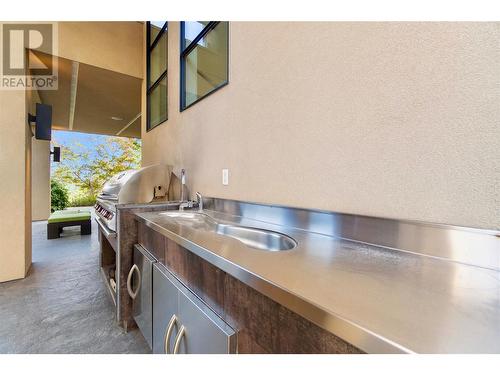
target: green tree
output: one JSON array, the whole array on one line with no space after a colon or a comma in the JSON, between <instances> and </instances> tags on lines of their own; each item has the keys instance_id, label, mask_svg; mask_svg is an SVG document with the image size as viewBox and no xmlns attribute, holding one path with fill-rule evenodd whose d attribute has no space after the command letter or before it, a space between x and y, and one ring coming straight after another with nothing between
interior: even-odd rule
<instances>
[{"instance_id":1,"label":"green tree","mask_svg":"<svg viewBox=\"0 0 500 375\"><path fill-rule=\"evenodd\" d=\"M80 144L76 144L68 146L63 146L62 162L57 166L52 177L58 180L76 186L84 196L94 199L102 188L103 184L111 177L116 174L125 170L138 168L140 166L141 152L141 145L139 140L119 137L108 137L105 142L97 144L94 149L90 150L87 146Z\"/></svg>"},{"instance_id":2,"label":"green tree","mask_svg":"<svg viewBox=\"0 0 500 375\"><path fill-rule=\"evenodd\" d=\"M68 204L69 199L68 197L68 193L66 189L59 181L52 179L51 182L51 211L53 212L57 210L62 210L66 208Z\"/></svg>"}]
</instances>

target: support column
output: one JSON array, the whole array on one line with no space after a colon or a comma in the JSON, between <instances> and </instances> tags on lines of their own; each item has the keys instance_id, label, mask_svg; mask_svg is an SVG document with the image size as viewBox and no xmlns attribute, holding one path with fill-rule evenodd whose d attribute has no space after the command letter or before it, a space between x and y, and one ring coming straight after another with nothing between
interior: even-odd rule
<instances>
[{"instance_id":1,"label":"support column","mask_svg":"<svg viewBox=\"0 0 500 375\"><path fill-rule=\"evenodd\" d=\"M32 143L32 221L47 220L50 215L50 208L51 204L50 195L50 141L37 140L33 138Z\"/></svg>"},{"instance_id":2,"label":"support column","mask_svg":"<svg viewBox=\"0 0 500 375\"><path fill-rule=\"evenodd\" d=\"M27 106L27 99L25 91L0 90L0 197L0 205L2 212L0 231L0 282L8 281L25 277L31 265L31 130L26 120Z\"/></svg>"}]
</instances>

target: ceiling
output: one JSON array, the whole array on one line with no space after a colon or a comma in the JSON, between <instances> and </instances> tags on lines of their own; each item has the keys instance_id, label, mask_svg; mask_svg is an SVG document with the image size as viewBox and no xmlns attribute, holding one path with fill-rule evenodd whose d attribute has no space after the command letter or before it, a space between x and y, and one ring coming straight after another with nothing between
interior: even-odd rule
<instances>
[{"instance_id":1,"label":"ceiling","mask_svg":"<svg viewBox=\"0 0 500 375\"><path fill-rule=\"evenodd\" d=\"M142 80L138 78L108 70L58 57L57 56L58 90L42 90L38 92L42 103L52 105L53 115L52 121L54 129L106 135L114 135L141 138L141 94ZM31 51L46 65L51 65L52 56L36 51Z\"/></svg>"}]
</instances>

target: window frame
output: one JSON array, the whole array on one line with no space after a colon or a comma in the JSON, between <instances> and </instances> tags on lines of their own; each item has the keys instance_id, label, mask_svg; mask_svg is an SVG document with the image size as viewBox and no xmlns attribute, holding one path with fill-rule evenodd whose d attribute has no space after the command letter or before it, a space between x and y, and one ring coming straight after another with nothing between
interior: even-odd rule
<instances>
[{"instance_id":1,"label":"window frame","mask_svg":"<svg viewBox=\"0 0 500 375\"><path fill-rule=\"evenodd\" d=\"M180 24L180 104L180 112L182 112L225 86L229 83L229 38L229 21L210 21L191 42L189 45L185 46L185 21L181 21ZM187 56L197 45L200 40L221 23L222 22L227 22L227 35L226 46L227 54L226 58L227 76L225 81L204 95L200 97L188 105L186 105L186 91L185 87L186 83L185 74L185 65Z\"/></svg>"},{"instance_id":2,"label":"window frame","mask_svg":"<svg viewBox=\"0 0 500 375\"><path fill-rule=\"evenodd\" d=\"M146 25L146 133L152 130L163 123L168 120L168 21L165 22L158 34L151 42L151 22L147 20ZM150 110L151 106L150 95L154 89L158 86L163 79L166 79L167 83L167 104L165 116L161 118L159 122L153 126L151 126ZM150 84L151 72L151 56L152 52L159 42L162 37L167 32L167 39L166 58L167 62L165 71L159 75L159 76L154 83Z\"/></svg>"}]
</instances>

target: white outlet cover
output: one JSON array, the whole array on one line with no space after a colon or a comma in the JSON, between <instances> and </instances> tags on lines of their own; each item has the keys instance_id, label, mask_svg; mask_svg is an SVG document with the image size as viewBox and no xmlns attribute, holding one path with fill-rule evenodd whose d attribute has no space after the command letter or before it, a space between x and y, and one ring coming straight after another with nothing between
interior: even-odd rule
<instances>
[{"instance_id":1,"label":"white outlet cover","mask_svg":"<svg viewBox=\"0 0 500 375\"><path fill-rule=\"evenodd\" d=\"M228 185L229 183L229 170L227 169L222 169L222 184L224 185Z\"/></svg>"}]
</instances>

